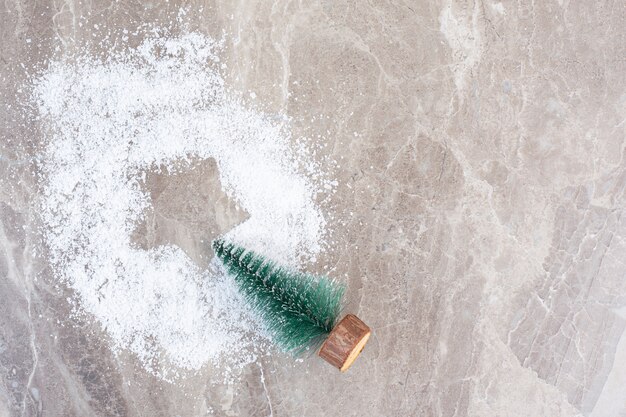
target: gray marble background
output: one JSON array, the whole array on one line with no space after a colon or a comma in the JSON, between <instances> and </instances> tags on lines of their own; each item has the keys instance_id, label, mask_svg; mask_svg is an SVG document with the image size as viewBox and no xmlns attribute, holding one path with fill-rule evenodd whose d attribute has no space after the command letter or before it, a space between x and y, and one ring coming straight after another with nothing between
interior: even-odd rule
<instances>
[{"instance_id":1,"label":"gray marble background","mask_svg":"<svg viewBox=\"0 0 626 417\"><path fill-rule=\"evenodd\" d=\"M573 416L626 417L626 139L626 4L622 1L301 1L111 1L7 0L0 5L0 416ZM104 30L136 27L143 22L169 25L182 6L188 7L188 29L216 36L227 32L228 83L237 90L252 91L265 110L290 114L295 136L324 132L329 142L326 153L342 163L332 173L340 185L324 211L347 222L332 230L337 246L321 260L348 275L348 310L356 313L373 328L373 337L353 368L343 376L315 358L293 365L290 358L274 355L245 367L240 378L230 383L214 382L208 369L172 384L148 374L130 355L114 356L98 323L69 319L68 289L56 286L40 248L36 205L39 187L32 158L41 142L40 126L28 121L21 83L47 60L71 52L76 46L97 49L96 40ZM154 174L149 181L156 213L169 213L149 228L138 228L138 240L148 246L168 242L181 246L198 263L206 230L226 228L215 220L238 222L227 203L219 217L207 205L220 195L215 164L209 160L194 171L172 177ZM308 123L312 115L329 115L325 122ZM185 195L185 205L166 195Z\"/></svg>"}]
</instances>

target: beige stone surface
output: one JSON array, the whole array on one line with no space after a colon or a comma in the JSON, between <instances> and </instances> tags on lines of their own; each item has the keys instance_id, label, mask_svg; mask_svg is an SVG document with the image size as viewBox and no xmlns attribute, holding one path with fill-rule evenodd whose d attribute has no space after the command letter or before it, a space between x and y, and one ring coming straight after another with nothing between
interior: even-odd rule
<instances>
[{"instance_id":1,"label":"beige stone surface","mask_svg":"<svg viewBox=\"0 0 626 417\"><path fill-rule=\"evenodd\" d=\"M341 1L135 1L7 0L0 5L0 416L203 416L626 416L626 105L626 4L622 1ZM331 228L336 246L319 262L333 265L338 276L348 275L348 311L358 314L374 331L368 345L350 371L342 375L315 357L293 365L291 358L275 355L247 366L235 382L215 382L209 369L171 384L152 376L129 357L112 355L105 335L95 323L68 320L70 291L51 281L45 257L39 256L37 150L42 137L41 126L29 121L22 84L47 60L82 46L98 52L97 39L108 31L148 23L173 26L181 5L187 8L186 29L226 37L227 82L236 90L256 93L255 103L268 112L283 112L292 117L294 136L324 134L327 154L340 164L329 169L340 185L323 207L338 222ZM178 244L198 265L206 265L206 234L216 235L245 218L220 191L215 165L208 161L192 171L172 176L152 174L148 182L154 205L149 220L137 228L136 241L145 247L166 243Z\"/></svg>"}]
</instances>

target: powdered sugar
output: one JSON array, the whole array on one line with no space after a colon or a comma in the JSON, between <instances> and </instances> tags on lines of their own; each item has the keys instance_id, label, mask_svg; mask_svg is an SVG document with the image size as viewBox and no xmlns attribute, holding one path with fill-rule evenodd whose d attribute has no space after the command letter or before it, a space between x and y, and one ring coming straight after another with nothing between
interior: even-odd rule
<instances>
[{"instance_id":1,"label":"powdered sugar","mask_svg":"<svg viewBox=\"0 0 626 417\"><path fill-rule=\"evenodd\" d=\"M320 251L326 221L314 202L315 186L309 178L318 168L306 159L304 148L295 153L286 118L279 121L243 104L234 94L229 93L219 72L219 43L197 33L171 38L150 37L137 48L99 60L84 54L53 63L34 83L33 94L46 134L46 148L41 161L44 185L42 212L45 237L56 276L75 290L82 308L96 317L111 336L115 349L131 349L148 368L163 353L174 366L197 369L206 362L226 357L244 362L253 360L253 355L241 356L251 346L244 338L256 327L229 280L225 278L215 262L208 270L201 270L176 246L163 246L144 251L131 244L131 235L151 201L141 187L145 171L162 165L183 170L192 158L216 158L224 191L249 213L250 218L229 232L226 237L261 253L271 253L276 260L293 265L314 259Z\"/></svg>"}]
</instances>

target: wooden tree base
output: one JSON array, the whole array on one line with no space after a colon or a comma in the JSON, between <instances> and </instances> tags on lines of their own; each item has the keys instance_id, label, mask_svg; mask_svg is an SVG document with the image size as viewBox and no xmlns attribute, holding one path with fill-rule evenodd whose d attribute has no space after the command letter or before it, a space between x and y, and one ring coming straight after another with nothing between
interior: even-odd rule
<instances>
[{"instance_id":1,"label":"wooden tree base","mask_svg":"<svg viewBox=\"0 0 626 417\"><path fill-rule=\"evenodd\" d=\"M335 367L344 372L349 368L365 346L371 334L370 328L357 317L349 313L335 326L328 337L320 348L318 355Z\"/></svg>"}]
</instances>

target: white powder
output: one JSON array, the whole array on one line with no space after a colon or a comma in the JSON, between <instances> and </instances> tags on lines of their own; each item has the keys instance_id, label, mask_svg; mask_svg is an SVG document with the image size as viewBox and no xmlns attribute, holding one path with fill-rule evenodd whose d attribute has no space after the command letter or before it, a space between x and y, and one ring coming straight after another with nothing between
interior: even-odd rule
<instances>
[{"instance_id":1,"label":"white powder","mask_svg":"<svg viewBox=\"0 0 626 417\"><path fill-rule=\"evenodd\" d=\"M250 219L230 231L226 237L261 253L270 253L278 261L297 266L300 261L312 261L320 251L325 220L314 202L315 184L308 179L320 174L301 146L295 148L285 118L271 117L242 104L241 100L228 91L218 70L220 44L200 34L187 34L172 39L148 38L137 48L99 60L82 53L51 64L34 82L33 95L46 136L46 148L41 161L44 188L42 209L43 231L50 253L50 261L59 280L74 289L82 309L96 317L110 335L115 350L131 349L151 371L166 377L161 360L158 371L152 364L164 355L175 367L197 369L207 362L226 360L239 365L254 360L254 354L243 355L256 342L245 339L255 328L232 283L214 261L208 270L201 270L176 246L163 246L144 251L131 244L131 235L151 201L141 187L145 171L164 164L174 170L188 165L190 158L216 158L224 191L249 213Z\"/></svg>"}]
</instances>

